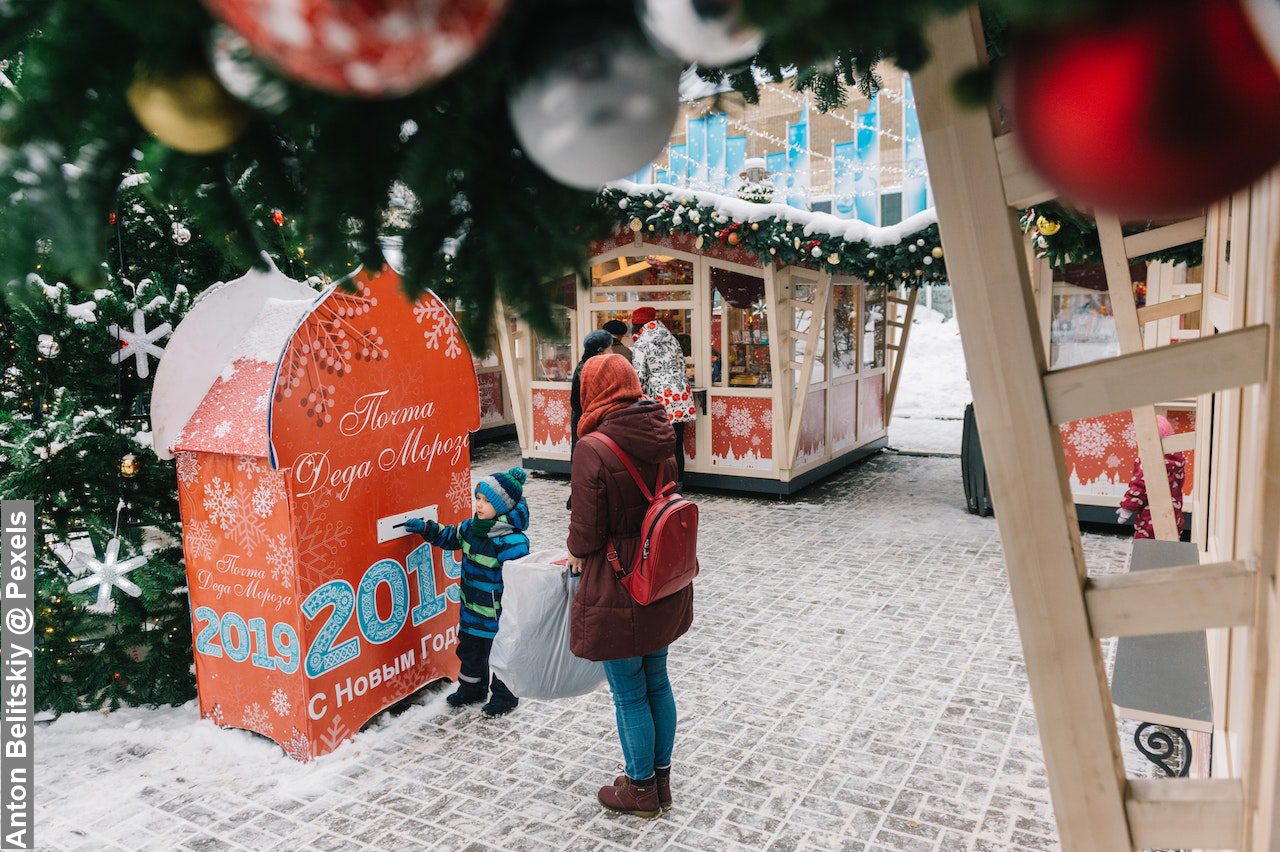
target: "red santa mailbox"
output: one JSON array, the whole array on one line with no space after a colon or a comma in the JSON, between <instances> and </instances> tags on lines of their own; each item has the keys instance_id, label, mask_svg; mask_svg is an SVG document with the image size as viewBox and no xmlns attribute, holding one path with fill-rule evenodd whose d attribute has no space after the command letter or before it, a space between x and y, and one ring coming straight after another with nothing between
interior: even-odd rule
<instances>
[{"instance_id":1,"label":"red santa mailbox","mask_svg":"<svg viewBox=\"0 0 1280 852\"><path fill-rule=\"evenodd\" d=\"M433 293L409 302L393 270L357 273L355 293L333 288L321 294L276 272L254 273L210 292L196 304L175 332L159 368L152 399L156 448L176 456L201 714L220 725L253 730L279 743L301 761L332 751L375 714L435 679L456 677L459 562L402 529L405 518L428 517L454 524L471 514L469 435L480 423L476 370L455 319Z\"/></svg>"}]
</instances>

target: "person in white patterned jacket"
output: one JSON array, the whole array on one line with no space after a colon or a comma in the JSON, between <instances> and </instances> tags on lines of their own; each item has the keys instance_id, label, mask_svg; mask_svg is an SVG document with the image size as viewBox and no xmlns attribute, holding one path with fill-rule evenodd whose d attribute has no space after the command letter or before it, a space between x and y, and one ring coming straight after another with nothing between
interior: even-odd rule
<instances>
[{"instance_id":1,"label":"person in white patterned jacket","mask_svg":"<svg viewBox=\"0 0 1280 852\"><path fill-rule=\"evenodd\" d=\"M684 463L684 436L686 424L696 420L695 403L685 375L684 355L680 344L667 328L656 317L656 310L651 307L640 307L631 314L633 334L632 362L645 395L663 405L672 424L676 438L675 457L678 469L679 487L683 489Z\"/></svg>"}]
</instances>

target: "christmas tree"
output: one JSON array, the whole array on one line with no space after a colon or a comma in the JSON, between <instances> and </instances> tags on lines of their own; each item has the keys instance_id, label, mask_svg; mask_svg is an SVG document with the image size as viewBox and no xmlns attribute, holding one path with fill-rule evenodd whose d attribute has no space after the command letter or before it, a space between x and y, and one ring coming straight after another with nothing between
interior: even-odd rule
<instances>
[{"instance_id":1,"label":"christmas tree","mask_svg":"<svg viewBox=\"0 0 1280 852\"><path fill-rule=\"evenodd\" d=\"M174 468L154 455L149 428L149 390L167 329L176 326L201 290L242 273L182 210L156 202L149 192L149 173L137 172L122 183L114 206L98 224L108 233L108 253L98 267L98 286L86 294L45 275L46 264L39 260L25 282L23 298L0 302L0 349L9 356L0 391L0 495L36 499L42 546L37 567L37 707L57 713L104 706L184 702L194 694L189 607L186 596ZM277 225L264 204L266 227L276 231L276 263L299 277L302 263L283 212ZM120 570L138 562L113 583L108 543L115 538Z\"/></svg>"}]
</instances>

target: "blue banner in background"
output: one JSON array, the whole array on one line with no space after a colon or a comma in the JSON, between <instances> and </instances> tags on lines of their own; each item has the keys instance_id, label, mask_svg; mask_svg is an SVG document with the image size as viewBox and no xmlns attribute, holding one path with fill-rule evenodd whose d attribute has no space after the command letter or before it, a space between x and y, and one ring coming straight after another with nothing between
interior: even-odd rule
<instances>
[{"instance_id":1,"label":"blue banner in background","mask_svg":"<svg viewBox=\"0 0 1280 852\"><path fill-rule=\"evenodd\" d=\"M671 145L670 152L670 164L671 183L684 184L687 179L689 164L686 145Z\"/></svg>"},{"instance_id":2,"label":"blue banner in background","mask_svg":"<svg viewBox=\"0 0 1280 852\"><path fill-rule=\"evenodd\" d=\"M786 151L766 154L766 165L771 177L772 183L775 189L775 201L780 202L785 201L785 195L787 184L787 158Z\"/></svg>"},{"instance_id":3,"label":"blue banner in background","mask_svg":"<svg viewBox=\"0 0 1280 852\"><path fill-rule=\"evenodd\" d=\"M647 184L653 182L653 165L652 163L643 167L628 179L634 183L641 184Z\"/></svg>"},{"instance_id":4,"label":"blue banner in background","mask_svg":"<svg viewBox=\"0 0 1280 852\"><path fill-rule=\"evenodd\" d=\"M833 214L842 218L854 218L856 214L855 204L857 157L857 141L833 144L833 195L832 210Z\"/></svg>"},{"instance_id":5,"label":"blue banner in background","mask_svg":"<svg viewBox=\"0 0 1280 852\"><path fill-rule=\"evenodd\" d=\"M669 169L657 169L654 182L658 184L663 184L670 185L675 183L675 176Z\"/></svg>"},{"instance_id":6,"label":"blue banner in background","mask_svg":"<svg viewBox=\"0 0 1280 852\"><path fill-rule=\"evenodd\" d=\"M916 111L911 81L909 77L904 77L904 92L905 96L904 115L904 166L906 173L903 178L902 199L902 216L906 218L927 208L929 203L927 169L918 118Z\"/></svg>"},{"instance_id":7,"label":"blue banner in background","mask_svg":"<svg viewBox=\"0 0 1280 852\"><path fill-rule=\"evenodd\" d=\"M735 136L726 138L725 170L728 177L728 186L734 186L738 175L742 171L746 157L747 141L746 136Z\"/></svg>"},{"instance_id":8,"label":"blue banner in background","mask_svg":"<svg viewBox=\"0 0 1280 852\"><path fill-rule=\"evenodd\" d=\"M787 134L788 149L787 154L788 169L787 186L787 203L791 206L808 210L808 192L810 180L808 106L807 101L799 123L788 125Z\"/></svg>"},{"instance_id":9,"label":"blue banner in background","mask_svg":"<svg viewBox=\"0 0 1280 852\"><path fill-rule=\"evenodd\" d=\"M687 120L687 154L689 166L687 176L688 182L691 187L699 189L705 188L707 179L706 166L706 122L704 118Z\"/></svg>"},{"instance_id":10,"label":"blue banner in background","mask_svg":"<svg viewBox=\"0 0 1280 852\"><path fill-rule=\"evenodd\" d=\"M856 167L854 185L857 195L854 200L857 219L875 225L879 225L879 171L875 167L879 165L879 133L878 96L873 96L866 111L858 115L856 137Z\"/></svg>"},{"instance_id":11,"label":"blue banner in background","mask_svg":"<svg viewBox=\"0 0 1280 852\"><path fill-rule=\"evenodd\" d=\"M727 114L712 114L706 118L706 156L708 179L713 188L722 189L727 185L727 175L725 165L727 126Z\"/></svg>"}]
</instances>

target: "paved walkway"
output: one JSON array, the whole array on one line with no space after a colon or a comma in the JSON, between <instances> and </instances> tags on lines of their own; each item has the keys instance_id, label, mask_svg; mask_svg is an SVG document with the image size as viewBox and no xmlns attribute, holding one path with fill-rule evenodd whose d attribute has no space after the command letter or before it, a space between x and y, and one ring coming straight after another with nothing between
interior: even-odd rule
<instances>
[{"instance_id":1,"label":"paved walkway","mask_svg":"<svg viewBox=\"0 0 1280 852\"><path fill-rule=\"evenodd\" d=\"M593 793L617 771L621 761L608 691L562 702L525 702L516 714L498 722L446 709L439 689L422 692L412 708L326 758L302 768L265 740L198 721L193 708L121 711L106 736L88 719L64 719L41 732L38 803L41 846L62 849L429 849L437 850L766 849L1040 850L1057 848L1018 638L1006 588L995 522L964 513L958 460L880 455L788 501L702 495L703 533L694 630L673 649L671 664L680 714L672 813L649 822L602 813ZM564 539L566 482L535 475L528 484L535 547L557 546ZM1087 536L1086 545L1096 571L1121 569L1129 544L1120 537ZM484 472L518 461L507 444L482 450L475 467Z\"/></svg>"}]
</instances>

